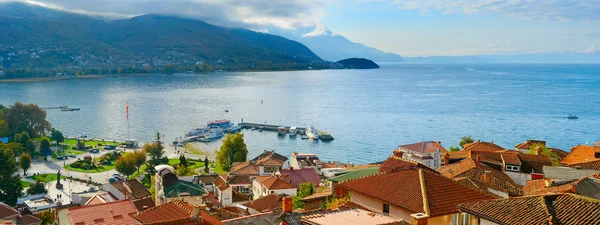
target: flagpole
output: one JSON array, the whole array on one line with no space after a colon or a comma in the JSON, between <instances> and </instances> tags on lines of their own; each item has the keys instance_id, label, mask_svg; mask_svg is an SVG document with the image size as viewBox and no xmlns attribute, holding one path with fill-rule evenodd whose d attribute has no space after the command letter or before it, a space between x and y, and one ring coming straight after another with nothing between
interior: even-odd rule
<instances>
[{"instance_id":1,"label":"flagpole","mask_svg":"<svg viewBox=\"0 0 600 225\"><path fill-rule=\"evenodd\" d=\"M129 110L128 103L127 101L126 108L126 116L127 122L128 134L127 138L129 141L130 137L130 127L128 117L128 112Z\"/></svg>"}]
</instances>

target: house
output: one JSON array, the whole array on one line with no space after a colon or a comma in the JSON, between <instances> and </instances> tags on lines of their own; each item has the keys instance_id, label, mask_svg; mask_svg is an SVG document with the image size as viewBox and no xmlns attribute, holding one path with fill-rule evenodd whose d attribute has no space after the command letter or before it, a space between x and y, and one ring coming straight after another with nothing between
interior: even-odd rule
<instances>
[{"instance_id":1,"label":"house","mask_svg":"<svg viewBox=\"0 0 600 225\"><path fill-rule=\"evenodd\" d=\"M494 152L506 150L504 148L498 145L494 144L494 142L493 141L489 142L482 142L480 139L476 142L464 144L463 149L463 151L479 151Z\"/></svg>"},{"instance_id":2,"label":"house","mask_svg":"<svg viewBox=\"0 0 600 225\"><path fill-rule=\"evenodd\" d=\"M260 159L270 157L277 160L282 161L284 162L288 160L288 158L282 155L275 152L275 150L270 151L266 150L264 150L262 154L252 159L251 162L255 163Z\"/></svg>"},{"instance_id":3,"label":"house","mask_svg":"<svg viewBox=\"0 0 600 225\"><path fill-rule=\"evenodd\" d=\"M2 202L0 202L0 221L11 222L13 222L15 225L17 221L17 218L21 215L19 211Z\"/></svg>"},{"instance_id":4,"label":"house","mask_svg":"<svg viewBox=\"0 0 600 225\"><path fill-rule=\"evenodd\" d=\"M290 157L289 166L294 169L310 168L315 170L317 173L321 173L322 165L322 163L318 156L314 154L301 153L293 152Z\"/></svg>"},{"instance_id":5,"label":"house","mask_svg":"<svg viewBox=\"0 0 600 225\"><path fill-rule=\"evenodd\" d=\"M147 188L143 185L136 179L131 179L126 181L112 182L103 184L102 189L107 192L109 192L113 196L117 198L117 200L130 199L134 200L138 199L142 199L146 198L151 197L151 194Z\"/></svg>"},{"instance_id":6,"label":"house","mask_svg":"<svg viewBox=\"0 0 600 225\"><path fill-rule=\"evenodd\" d=\"M345 210L341 210L328 212L324 212L318 211L313 213L307 214L302 215L301 219L303 224L314 225L335 225L339 224L350 225L368 225L391 224L408 224L400 219L391 217L391 216L379 214L365 210L361 209L347 209Z\"/></svg>"},{"instance_id":7,"label":"house","mask_svg":"<svg viewBox=\"0 0 600 225\"><path fill-rule=\"evenodd\" d=\"M579 145L573 147L568 155L561 160L561 165L568 167L581 169L600 170L600 147L583 145Z\"/></svg>"},{"instance_id":8,"label":"house","mask_svg":"<svg viewBox=\"0 0 600 225\"><path fill-rule=\"evenodd\" d=\"M496 169L491 167L480 161L476 161L482 158L478 156L476 160L468 158L456 163L440 167L437 171L447 177L455 180L467 178L472 181L473 185L475 185L479 188L495 195L507 198L510 196L522 196L523 194L522 186L517 184L506 174Z\"/></svg>"},{"instance_id":9,"label":"house","mask_svg":"<svg viewBox=\"0 0 600 225\"><path fill-rule=\"evenodd\" d=\"M204 211L206 207L205 205L193 205L183 201L175 200L165 204L154 207L133 215L133 217L137 223L135 224L152 225L224 225L224 224Z\"/></svg>"},{"instance_id":10,"label":"house","mask_svg":"<svg viewBox=\"0 0 600 225\"><path fill-rule=\"evenodd\" d=\"M308 209L310 210L314 209L318 209L323 205L327 204L327 199L331 197L333 193L332 189L327 189L323 190L303 198L301 200L304 204L304 209Z\"/></svg>"},{"instance_id":11,"label":"house","mask_svg":"<svg viewBox=\"0 0 600 225\"><path fill-rule=\"evenodd\" d=\"M234 162L231 167L229 172L230 174L241 175L260 175L259 167L251 161L246 161L248 162Z\"/></svg>"},{"instance_id":12,"label":"house","mask_svg":"<svg viewBox=\"0 0 600 225\"><path fill-rule=\"evenodd\" d=\"M536 155L530 154L524 154L517 151L511 151L513 150L505 151L492 152L484 151L471 151L470 154L472 158L478 160L482 163L496 170L501 171L506 174L516 183L522 186L526 184L527 181L536 179L540 179L544 177L543 170L543 166L552 166L553 164L551 160L548 156L542 155L541 148L536 148Z\"/></svg>"},{"instance_id":13,"label":"house","mask_svg":"<svg viewBox=\"0 0 600 225\"><path fill-rule=\"evenodd\" d=\"M275 211L280 211L282 208L282 199L288 195L283 194L279 195L275 194L270 194L246 203L242 204L242 206L247 208L251 215L252 214L256 214Z\"/></svg>"},{"instance_id":14,"label":"house","mask_svg":"<svg viewBox=\"0 0 600 225\"><path fill-rule=\"evenodd\" d=\"M580 179L571 181L553 181L550 179L544 179L528 181L527 185L524 188L524 194L527 195L553 194L570 193L577 194L583 196L600 200L600 173L596 173L589 176L584 177Z\"/></svg>"},{"instance_id":15,"label":"house","mask_svg":"<svg viewBox=\"0 0 600 225\"><path fill-rule=\"evenodd\" d=\"M252 178L253 198L255 200L264 196L271 194L277 194L275 195L283 194L291 196L296 195L297 191L297 187L292 184L276 175L272 175L270 176L257 176Z\"/></svg>"},{"instance_id":16,"label":"house","mask_svg":"<svg viewBox=\"0 0 600 225\"><path fill-rule=\"evenodd\" d=\"M458 206L460 210L476 220L472 221L471 225L491 225L495 224L502 225L533 225L556 224L583 225L600 224L600 200L593 199L572 194L552 194L503 199L498 199L462 204Z\"/></svg>"},{"instance_id":17,"label":"house","mask_svg":"<svg viewBox=\"0 0 600 225\"><path fill-rule=\"evenodd\" d=\"M118 200L115 196L108 192L99 192L95 194L84 203L83 205L92 205L101 204L118 201L119 199Z\"/></svg>"},{"instance_id":18,"label":"house","mask_svg":"<svg viewBox=\"0 0 600 225\"><path fill-rule=\"evenodd\" d=\"M259 170L259 174L262 175L272 174L279 171L282 167L285 161L282 161L275 158L271 156L267 156L269 157L262 158L256 161L256 165L258 166Z\"/></svg>"},{"instance_id":19,"label":"house","mask_svg":"<svg viewBox=\"0 0 600 225\"><path fill-rule=\"evenodd\" d=\"M398 146L398 149L394 150L394 154L402 157L403 158L413 160L418 162L431 168L436 169L441 166L442 162L441 160L442 152L448 152L441 144L441 142L433 141L425 141L427 142L422 142Z\"/></svg>"},{"instance_id":20,"label":"house","mask_svg":"<svg viewBox=\"0 0 600 225\"><path fill-rule=\"evenodd\" d=\"M23 207L29 212L33 214L38 214L45 210L51 209L56 207L58 205L56 201L49 196L45 194L41 194L37 195L28 196L21 198L17 199L17 205L19 206L23 206L18 210L22 212L24 210Z\"/></svg>"},{"instance_id":21,"label":"house","mask_svg":"<svg viewBox=\"0 0 600 225\"><path fill-rule=\"evenodd\" d=\"M159 165L155 167L156 173L154 177L155 181L155 199L154 201L156 205L161 205L173 200L184 200L193 204L204 204L204 201L208 193L203 184L197 179L192 182L187 179L179 179L175 173L173 167L166 165Z\"/></svg>"},{"instance_id":22,"label":"house","mask_svg":"<svg viewBox=\"0 0 600 225\"><path fill-rule=\"evenodd\" d=\"M528 154L529 153L532 146L535 146L546 147L546 141L540 140L527 140L526 142L520 143L516 145L515 144L515 149L521 152L522 153Z\"/></svg>"},{"instance_id":23,"label":"house","mask_svg":"<svg viewBox=\"0 0 600 225\"><path fill-rule=\"evenodd\" d=\"M291 168L286 170L281 170L280 173L282 175L287 175L287 176L283 178L297 188L299 188L300 184L303 183L310 182L314 184L316 186L320 186L321 181L321 177L318 175L316 171L310 168L298 169Z\"/></svg>"},{"instance_id":24,"label":"house","mask_svg":"<svg viewBox=\"0 0 600 225\"><path fill-rule=\"evenodd\" d=\"M226 174L218 176L213 183L214 191L214 196L219 202L220 206L229 206L235 204L242 204L250 200L250 196L243 194L238 191L228 183L227 179Z\"/></svg>"},{"instance_id":25,"label":"house","mask_svg":"<svg viewBox=\"0 0 600 225\"><path fill-rule=\"evenodd\" d=\"M66 209L59 211L56 219L58 224L63 225L80 225L103 224L139 224L135 219L130 216L134 215L137 212L134 206L128 199L114 202L84 206Z\"/></svg>"},{"instance_id":26,"label":"house","mask_svg":"<svg viewBox=\"0 0 600 225\"><path fill-rule=\"evenodd\" d=\"M461 204L493 199L490 195L464 186L435 172L420 168L409 168L390 173L383 173L340 183L339 186L348 190L351 202L371 211L389 216L395 219L401 219L405 221L412 221L412 224L449 224L456 220L475 221L475 218L471 218L459 212L457 205Z\"/></svg>"}]
</instances>

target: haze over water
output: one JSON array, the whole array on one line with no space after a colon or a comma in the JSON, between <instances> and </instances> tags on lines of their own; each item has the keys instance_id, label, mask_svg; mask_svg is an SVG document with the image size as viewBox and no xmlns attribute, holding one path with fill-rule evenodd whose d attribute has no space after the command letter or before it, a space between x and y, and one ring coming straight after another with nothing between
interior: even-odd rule
<instances>
[{"instance_id":1,"label":"haze over water","mask_svg":"<svg viewBox=\"0 0 600 225\"><path fill-rule=\"evenodd\" d=\"M208 121L218 119L260 123L276 124L301 127L313 125L322 130L329 131L336 139L331 142L312 142L300 139L280 138L273 132L244 131L251 158L266 149L273 149L286 155L293 151L319 154L322 160L339 160L343 162L368 163L385 159L397 145L430 140L441 141L446 148L457 144L461 136L470 135L477 139L495 142L508 149L527 139L545 139L549 146L568 150L575 145L600 141L600 65L572 64L473 64L469 65L383 64L379 70L341 70L237 73L219 73L203 75L165 75L118 77L99 79L86 79L36 83L0 83L0 104L11 105L15 102L33 103L43 106L60 106L79 107L82 111L66 112L48 109L48 121L71 137L84 133L92 137L121 140L127 138L127 124L124 105L129 102L130 137L146 141L151 141L156 131L163 133L168 143L192 128L202 126ZM221 144L217 141L210 144L198 144L202 148L211 152ZM579 116L578 120L566 120L568 113Z\"/></svg>"}]
</instances>

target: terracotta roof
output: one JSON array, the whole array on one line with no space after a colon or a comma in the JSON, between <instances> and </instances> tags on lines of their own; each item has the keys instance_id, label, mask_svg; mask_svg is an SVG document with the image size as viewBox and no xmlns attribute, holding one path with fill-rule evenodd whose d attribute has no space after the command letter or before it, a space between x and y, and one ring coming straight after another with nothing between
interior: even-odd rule
<instances>
[{"instance_id":1,"label":"terracotta roof","mask_svg":"<svg viewBox=\"0 0 600 225\"><path fill-rule=\"evenodd\" d=\"M383 163L379 168L379 172L387 173L391 173L407 169L414 169L421 168L429 170L436 173L438 172L416 161L410 160L395 156L391 156L383 162Z\"/></svg>"},{"instance_id":2,"label":"terracotta roof","mask_svg":"<svg viewBox=\"0 0 600 225\"><path fill-rule=\"evenodd\" d=\"M261 166L276 166L280 167L283 166L284 162L276 159L270 156L269 157L263 158L260 159L256 161L256 165Z\"/></svg>"},{"instance_id":3,"label":"terracotta roof","mask_svg":"<svg viewBox=\"0 0 600 225\"><path fill-rule=\"evenodd\" d=\"M3 218L18 215L20 214L19 211L13 208L2 202L0 202L0 218Z\"/></svg>"},{"instance_id":4,"label":"terracotta roof","mask_svg":"<svg viewBox=\"0 0 600 225\"><path fill-rule=\"evenodd\" d=\"M145 199L141 199L133 200L132 202L138 212L140 212L146 209L154 207L155 205L154 201L150 198L143 198Z\"/></svg>"},{"instance_id":5,"label":"terracotta roof","mask_svg":"<svg viewBox=\"0 0 600 225\"><path fill-rule=\"evenodd\" d=\"M560 183L560 184L553 183L550 179L539 179L537 180L533 180L527 181L526 185L523 187L524 195L530 195L551 194L566 193L570 192L575 182ZM551 186L546 186L549 184Z\"/></svg>"},{"instance_id":6,"label":"terracotta roof","mask_svg":"<svg viewBox=\"0 0 600 225\"><path fill-rule=\"evenodd\" d=\"M42 222L38 217L31 215L25 215L18 218L17 219L17 224L22 225L37 225L41 223Z\"/></svg>"},{"instance_id":7,"label":"terracotta roof","mask_svg":"<svg viewBox=\"0 0 600 225\"><path fill-rule=\"evenodd\" d=\"M237 175L232 175L228 176L228 184L233 186L238 185L245 185L253 183L251 181L250 175L244 174L239 174Z\"/></svg>"},{"instance_id":8,"label":"terracotta roof","mask_svg":"<svg viewBox=\"0 0 600 225\"><path fill-rule=\"evenodd\" d=\"M280 214L275 212L267 212L263 213L256 214L225 220L221 221L224 223L228 225L279 225L284 224L280 218Z\"/></svg>"},{"instance_id":9,"label":"terracotta roof","mask_svg":"<svg viewBox=\"0 0 600 225\"><path fill-rule=\"evenodd\" d=\"M311 195L303 198L302 200L306 200L323 199L332 196L333 192L332 189L326 189Z\"/></svg>"},{"instance_id":10,"label":"terracotta roof","mask_svg":"<svg viewBox=\"0 0 600 225\"><path fill-rule=\"evenodd\" d=\"M110 183L112 186L124 195L125 195L130 199L140 199L145 198L151 196L151 194L146 187L141 184L137 179L131 179L131 180L120 182L114 182Z\"/></svg>"},{"instance_id":11,"label":"terracotta roof","mask_svg":"<svg viewBox=\"0 0 600 225\"><path fill-rule=\"evenodd\" d=\"M230 188L226 180L226 178L222 177L226 175L224 175L219 175L215 180L213 184L217 188L221 191L223 191L229 188Z\"/></svg>"},{"instance_id":12,"label":"terracotta roof","mask_svg":"<svg viewBox=\"0 0 600 225\"><path fill-rule=\"evenodd\" d=\"M527 140L526 142L520 143L516 145L515 146L516 149L530 149L531 145L536 144L540 144L544 146L546 146L546 142L542 140Z\"/></svg>"},{"instance_id":13,"label":"terracotta roof","mask_svg":"<svg viewBox=\"0 0 600 225\"><path fill-rule=\"evenodd\" d=\"M241 193L235 189L232 189L232 201L233 203L246 202L251 198L251 196Z\"/></svg>"},{"instance_id":14,"label":"terracotta roof","mask_svg":"<svg viewBox=\"0 0 600 225\"><path fill-rule=\"evenodd\" d=\"M447 153L450 157L450 159L463 159L469 157L469 152L467 151L462 150L460 151L448 151Z\"/></svg>"},{"instance_id":15,"label":"terracotta roof","mask_svg":"<svg viewBox=\"0 0 600 225\"><path fill-rule=\"evenodd\" d=\"M287 182L280 178L276 176L272 176L266 179L261 182L266 188L271 190L276 189L289 189L296 188L295 186L288 182Z\"/></svg>"},{"instance_id":16,"label":"terracotta roof","mask_svg":"<svg viewBox=\"0 0 600 225\"><path fill-rule=\"evenodd\" d=\"M471 157L474 159L479 156L481 156L484 160L498 164L502 164L503 158L502 159L502 154L512 154L510 153L506 153L503 151L490 152L488 151L472 151L471 153Z\"/></svg>"},{"instance_id":17,"label":"terracotta roof","mask_svg":"<svg viewBox=\"0 0 600 225\"><path fill-rule=\"evenodd\" d=\"M177 200L175 200L165 204L154 207L133 215L133 217L142 224L147 225L202 225L206 224L215 225L221 225L222 223L202 210L200 210L200 216L202 217L203 223L198 222L193 216L194 207L188 203Z\"/></svg>"},{"instance_id":18,"label":"terracotta roof","mask_svg":"<svg viewBox=\"0 0 600 225\"><path fill-rule=\"evenodd\" d=\"M600 159L595 157L596 152L600 152L600 147L591 146L583 145L577 145L579 146L574 146L569 154L561 160L561 164L567 165L574 164L578 164L593 161Z\"/></svg>"},{"instance_id":19,"label":"terracotta roof","mask_svg":"<svg viewBox=\"0 0 600 225\"><path fill-rule=\"evenodd\" d=\"M335 224L352 225L369 225L398 224L407 224L400 219L393 218L387 215L383 215L360 209L349 209L347 210L339 210L331 212L323 212L319 211L302 216L301 219L304 223L309 224L318 224L331 225Z\"/></svg>"},{"instance_id":20,"label":"terracotta roof","mask_svg":"<svg viewBox=\"0 0 600 225\"><path fill-rule=\"evenodd\" d=\"M239 174L254 175L258 175L259 173L259 167L251 162L247 161L248 162L234 162L231 167L230 172L232 174Z\"/></svg>"},{"instance_id":21,"label":"terracotta roof","mask_svg":"<svg viewBox=\"0 0 600 225\"><path fill-rule=\"evenodd\" d=\"M102 222L105 224L136 224L136 221L131 216L137 212L130 200L127 199L119 201L101 204L85 206L67 209L67 213L70 223L76 225L86 225L97 224Z\"/></svg>"},{"instance_id":22,"label":"terracotta roof","mask_svg":"<svg viewBox=\"0 0 600 225\"><path fill-rule=\"evenodd\" d=\"M462 177L468 177L474 180L484 183L489 187L493 189L502 191L512 196L521 196L523 192L522 187L515 183L509 176L502 172L488 166L482 163L476 163L472 158L467 158L453 164L443 166L437 169L443 175L454 179ZM486 171L489 171L491 177L489 185L484 179L484 176L486 173Z\"/></svg>"},{"instance_id":23,"label":"terracotta roof","mask_svg":"<svg viewBox=\"0 0 600 225\"><path fill-rule=\"evenodd\" d=\"M282 155L275 152L275 150L270 151L266 150L264 150L262 154L258 156L251 160L251 161L256 162L260 159L268 157L271 157L277 160L282 161L284 162L288 160L288 158Z\"/></svg>"},{"instance_id":24,"label":"terracotta roof","mask_svg":"<svg viewBox=\"0 0 600 225\"><path fill-rule=\"evenodd\" d=\"M345 182L339 184L350 190L364 194L403 208L415 213L421 212L433 216L450 214L458 212L457 204L492 199L492 197L480 192L466 187L456 182L441 175L421 169L413 169L411 170L403 170L393 173L386 173Z\"/></svg>"},{"instance_id":25,"label":"terracotta roof","mask_svg":"<svg viewBox=\"0 0 600 225\"><path fill-rule=\"evenodd\" d=\"M321 182L321 178L317 172L314 169L310 168L303 168L301 169L290 169L282 170L281 169L280 174L289 176L290 177L286 178L293 186L298 187L301 183L310 182L316 185L318 187Z\"/></svg>"},{"instance_id":26,"label":"terracotta roof","mask_svg":"<svg viewBox=\"0 0 600 225\"><path fill-rule=\"evenodd\" d=\"M248 203L244 203L243 205L249 208L251 208L260 212L264 212L278 210L282 209L282 204L281 200L284 195L279 195L272 194L265 196L249 202Z\"/></svg>"},{"instance_id":27,"label":"terracotta roof","mask_svg":"<svg viewBox=\"0 0 600 225\"><path fill-rule=\"evenodd\" d=\"M506 164L517 165L521 165L521 160L520 162L519 156L516 155L518 154L508 153L501 153L500 155L502 159L502 161Z\"/></svg>"},{"instance_id":28,"label":"terracotta roof","mask_svg":"<svg viewBox=\"0 0 600 225\"><path fill-rule=\"evenodd\" d=\"M407 149L413 151L425 153L433 153L438 151L438 149L443 152L447 151L439 142L433 141L428 141L424 142L420 142L411 144L397 146L401 149Z\"/></svg>"},{"instance_id":29,"label":"terracotta roof","mask_svg":"<svg viewBox=\"0 0 600 225\"><path fill-rule=\"evenodd\" d=\"M212 184L214 182L218 175L198 175L200 176L195 176L195 178L199 179L197 180L205 184Z\"/></svg>"},{"instance_id":30,"label":"terracotta roof","mask_svg":"<svg viewBox=\"0 0 600 225\"><path fill-rule=\"evenodd\" d=\"M478 142L469 143L464 145L463 147L464 149L462 150L473 151L485 151L492 152L505 150L504 148L498 145L494 144L495 143L476 141Z\"/></svg>"},{"instance_id":31,"label":"terracotta roof","mask_svg":"<svg viewBox=\"0 0 600 225\"><path fill-rule=\"evenodd\" d=\"M470 214L493 222L499 224L522 225L543 225L558 224L581 225L596 225L600 224L600 201L593 199L572 194L560 194L554 195L531 196L505 199L492 200L459 205L460 210Z\"/></svg>"},{"instance_id":32,"label":"terracotta roof","mask_svg":"<svg viewBox=\"0 0 600 225\"><path fill-rule=\"evenodd\" d=\"M526 173L543 173L543 166L553 166L551 159L547 156L541 155L523 154L519 154L517 155L522 163L521 170L521 172Z\"/></svg>"},{"instance_id":33,"label":"terracotta roof","mask_svg":"<svg viewBox=\"0 0 600 225\"><path fill-rule=\"evenodd\" d=\"M587 162L577 163L566 165L568 167L581 169L592 170L600 170L600 159L596 160L590 161Z\"/></svg>"}]
</instances>

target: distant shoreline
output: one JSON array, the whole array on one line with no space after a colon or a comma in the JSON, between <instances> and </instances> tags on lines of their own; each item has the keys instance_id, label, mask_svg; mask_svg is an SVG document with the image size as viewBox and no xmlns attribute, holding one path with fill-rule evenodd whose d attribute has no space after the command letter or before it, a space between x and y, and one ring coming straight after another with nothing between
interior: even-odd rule
<instances>
[{"instance_id":1,"label":"distant shoreline","mask_svg":"<svg viewBox=\"0 0 600 225\"><path fill-rule=\"evenodd\" d=\"M90 75L74 76L64 77L66 76L44 77L40 77L22 78L0 79L0 83L25 83L42 82L46 82L62 80L83 79L102 79L107 77L124 76L150 76L153 74L141 74L137 73L139 74L132 74L110 75Z\"/></svg>"}]
</instances>

